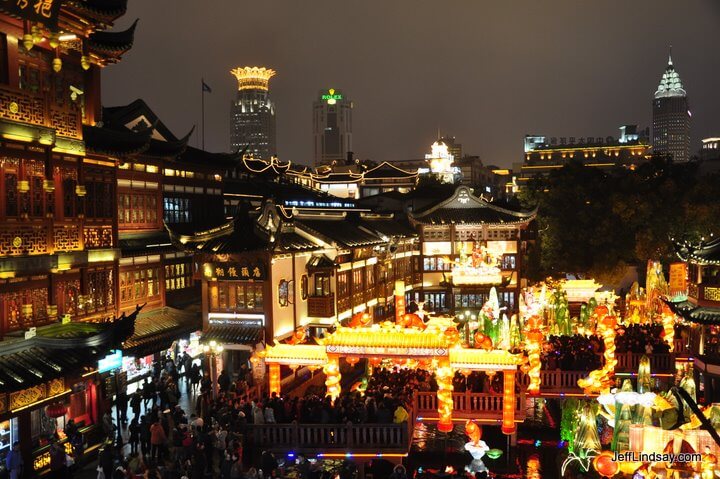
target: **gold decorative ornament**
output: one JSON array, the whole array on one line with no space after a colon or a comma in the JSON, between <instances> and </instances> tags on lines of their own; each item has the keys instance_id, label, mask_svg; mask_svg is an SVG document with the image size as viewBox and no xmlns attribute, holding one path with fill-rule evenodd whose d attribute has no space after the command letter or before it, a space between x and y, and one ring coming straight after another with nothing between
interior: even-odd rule
<instances>
[{"instance_id":1,"label":"gold decorative ornament","mask_svg":"<svg viewBox=\"0 0 720 479\"><path fill-rule=\"evenodd\" d=\"M59 34L54 32L49 35L48 41L49 39L49 44L51 48L56 48L60 45Z\"/></svg>"},{"instance_id":2,"label":"gold decorative ornament","mask_svg":"<svg viewBox=\"0 0 720 479\"><path fill-rule=\"evenodd\" d=\"M17 103L13 101L14 102L10 102L8 106L8 110L13 114L17 114L19 111L19 107Z\"/></svg>"},{"instance_id":3,"label":"gold decorative ornament","mask_svg":"<svg viewBox=\"0 0 720 479\"><path fill-rule=\"evenodd\" d=\"M22 245L22 238L18 236L13 239L13 247L18 248Z\"/></svg>"},{"instance_id":4,"label":"gold decorative ornament","mask_svg":"<svg viewBox=\"0 0 720 479\"><path fill-rule=\"evenodd\" d=\"M29 51L33 48L34 44L34 42L32 34L28 33L27 33L23 35L22 39L22 43L25 49Z\"/></svg>"},{"instance_id":5,"label":"gold decorative ornament","mask_svg":"<svg viewBox=\"0 0 720 479\"><path fill-rule=\"evenodd\" d=\"M30 189L30 185L28 180L20 180L17 185L18 191L19 191L24 193L29 191Z\"/></svg>"},{"instance_id":6,"label":"gold decorative ornament","mask_svg":"<svg viewBox=\"0 0 720 479\"><path fill-rule=\"evenodd\" d=\"M86 188L84 185L76 185L75 191L77 196L82 197L86 196L87 193Z\"/></svg>"},{"instance_id":7,"label":"gold decorative ornament","mask_svg":"<svg viewBox=\"0 0 720 479\"><path fill-rule=\"evenodd\" d=\"M33 26L31 29L32 37L35 44L40 43L43 39L43 35L41 29L37 26Z\"/></svg>"},{"instance_id":8,"label":"gold decorative ornament","mask_svg":"<svg viewBox=\"0 0 720 479\"><path fill-rule=\"evenodd\" d=\"M56 73L61 71L62 67L62 60L59 58L54 58L52 62L52 68Z\"/></svg>"},{"instance_id":9,"label":"gold decorative ornament","mask_svg":"<svg viewBox=\"0 0 720 479\"><path fill-rule=\"evenodd\" d=\"M55 191L55 184L54 180L43 180L43 190L48 193L51 193Z\"/></svg>"},{"instance_id":10,"label":"gold decorative ornament","mask_svg":"<svg viewBox=\"0 0 720 479\"><path fill-rule=\"evenodd\" d=\"M85 55L82 55L81 58L80 62L81 66L84 70L88 70L91 66L91 62L89 56Z\"/></svg>"}]
</instances>

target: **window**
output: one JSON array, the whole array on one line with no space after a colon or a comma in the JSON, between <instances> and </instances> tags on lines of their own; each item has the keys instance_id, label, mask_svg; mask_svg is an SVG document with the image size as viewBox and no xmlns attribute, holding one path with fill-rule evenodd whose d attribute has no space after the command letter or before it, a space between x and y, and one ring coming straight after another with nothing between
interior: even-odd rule
<instances>
[{"instance_id":1,"label":"window","mask_svg":"<svg viewBox=\"0 0 720 479\"><path fill-rule=\"evenodd\" d=\"M278 300L280 307L284 307L288 306L289 302L289 282L286 280L282 280L279 282L278 293Z\"/></svg>"},{"instance_id":2,"label":"window","mask_svg":"<svg viewBox=\"0 0 720 479\"><path fill-rule=\"evenodd\" d=\"M17 174L13 172L6 172L4 176L5 190L6 199L5 197L6 210L5 212L7 216L18 216L18 205Z\"/></svg>"},{"instance_id":3,"label":"window","mask_svg":"<svg viewBox=\"0 0 720 479\"><path fill-rule=\"evenodd\" d=\"M439 293L425 293L424 298L424 310L431 312L439 312L448 310L446 303L446 293L441 292Z\"/></svg>"},{"instance_id":4,"label":"window","mask_svg":"<svg viewBox=\"0 0 720 479\"><path fill-rule=\"evenodd\" d=\"M255 311L263 312L263 287L262 283L246 282L242 282L238 283L224 283L235 290L235 300L234 309L236 310Z\"/></svg>"},{"instance_id":5,"label":"window","mask_svg":"<svg viewBox=\"0 0 720 479\"><path fill-rule=\"evenodd\" d=\"M302 275L301 280L301 298L302 300L306 300L308 296L308 279L307 275Z\"/></svg>"},{"instance_id":6,"label":"window","mask_svg":"<svg viewBox=\"0 0 720 479\"><path fill-rule=\"evenodd\" d=\"M454 297L455 309L478 309L482 308L485 303L488 299L488 293L478 293L476 294L456 294Z\"/></svg>"},{"instance_id":7,"label":"window","mask_svg":"<svg viewBox=\"0 0 720 479\"><path fill-rule=\"evenodd\" d=\"M451 262L447 261L445 257L425 257L423 260L423 267L424 271L450 271L451 267Z\"/></svg>"},{"instance_id":8,"label":"window","mask_svg":"<svg viewBox=\"0 0 720 479\"><path fill-rule=\"evenodd\" d=\"M113 212L112 206L113 188L112 183L106 182L100 182L86 181L85 214L87 218L112 218Z\"/></svg>"},{"instance_id":9,"label":"window","mask_svg":"<svg viewBox=\"0 0 720 479\"><path fill-rule=\"evenodd\" d=\"M118 222L121 224L155 224L157 221L157 197L153 194L120 193L119 197L118 206Z\"/></svg>"},{"instance_id":10,"label":"window","mask_svg":"<svg viewBox=\"0 0 720 479\"><path fill-rule=\"evenodd\" d=\"M315 274L314 277L315 285L314 292L314 296L322 297L323 296L327 296L331 294L330 283L330 276L326 274Z\"/></svg>"},{"instance_id":11,"label":"window","mask_svg":"<svg viewBox=\"0 0 720 479\"><path fill-rule=\"evenodd\" d=\"M164 199L164 220L168 223L186 223L191 221L190 204L190 200L186 198L180 198L168 197Z\"/></svg>"},{"instance_id":12,"label":"window","mask_svg":"<svg viewBox=\"0 0 720 479\"><path fill-rule=\"evenodd\" d=\"M159 295L159 268L147 268L131 271L124 271L120 273L120 302L139 302L142 300L149 299Z\"/></svg>"},{"instance_id":13,"label":"window","mask_svg":"<svg viewBox=\"0 0 720 479\"><path fill-rule=\"evenodd\" d=\"M65 177L62 182L63 196L63 214L65 218L68 218L76 216L76 191L75 193L76 180L71 177Z\"/></svg>"},{"instance_id":14,"label":"window","mask_svg":"<svg viewBox=\"0 0 720 479\"><path fill-rule=\"evenodd\" d=\"M366 269L366 278L365 287L366 289L370 289L374 288L375 284L375 278L374 267L369 265Z\"/></svg>"},{"instance_id":15,"label":"window","mask_svg":"<svg viewBox=\"0 0 720 479\"><path fill-rule=\"evenodd\" d=\"M88 273L88 293L89 297L86 306L86 312L91 313L97 311L102 311L114 305L113 289L113 277L111 269L102 271L94 271Z\"/></svg>"},{"instance_id":16,"label":"window","mask_svg":"<svg viewBox=\"0 0 720 479\"><path fill-rule=\"evenodd\" d=\"M170 291L192 287L193 284L191 274L190 262L182 262L173 264L165 265L165 287L166 291Z\"/></svg>"},{"instance_id":17,"label":"window","mask_svg":"<svg viewBox=\"0 0 720 479\"><path fill-rule=\"evenodd\" d=\"M356 291L362 291L364 287L363 282L363 269L359 268L353 270L353 289Z\"/></svg>"},{"instance_id":18,"label":"window","mask_svg":"<svg viewBox=\"0 0 720 479\"><path fill-rule=\"evenodd\" d=\"M347 297L349 294L349 271L338 273L337 282L337 291L338 297Z\"/></svg>"},{"instance_id":19,"label":"window","mask_svg":"<svg viewBox=\"0 0 720 479\"><path fill-rule=\"evenodd\" d=\"M505 255L502 257L501 264L501 268L507 270L512 270L516 269L516 259L515 255Z\"/></svg>"},{"instance_id":20,"label":"window","mask_svg":"<svg viewBox=\"0 0 720 479\"><path fill-rule=\"evenodd\" d=\"M8 84L9 79L8 56L7 39L5 34L0 34L0 83Z\"/></svg>"}]
</instances>

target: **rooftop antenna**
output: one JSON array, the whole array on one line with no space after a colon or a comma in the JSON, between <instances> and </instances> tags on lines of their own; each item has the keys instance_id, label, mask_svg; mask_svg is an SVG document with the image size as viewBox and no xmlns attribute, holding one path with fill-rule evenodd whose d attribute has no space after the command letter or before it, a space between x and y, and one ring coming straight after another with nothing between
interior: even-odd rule
<instances>
[{"instance_id":1,"label":"rooftop antenna","mask_svg":"<svg viewBox=\"0 0 720 479\"><path fill-rule=\"evenodd\" d=\"M669 47L669 54L668 65L671 66L673 65L672 58L672 44L670 44Z\"/></svg>"}]
</instances>

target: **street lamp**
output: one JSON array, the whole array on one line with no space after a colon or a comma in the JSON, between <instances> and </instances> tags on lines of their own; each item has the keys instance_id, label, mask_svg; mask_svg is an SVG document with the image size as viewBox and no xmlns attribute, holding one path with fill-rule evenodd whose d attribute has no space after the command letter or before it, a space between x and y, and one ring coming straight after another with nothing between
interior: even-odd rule
<instances>
[{"instance_id":1,"label":"street lamp","mask_svg":"<svg viewBox=\"0 0 720 479\"><path fill-rule=\"evenodd\" d=\"M204 353L210 357L210 371L212 387L213 399L217 399L217 390L218 386L217 381L217 368L216 362L217 356L222 354L224 347L220 344L218 344L215 340L211 340L208 344L203 345L203 349Z\"/></svg>"}]
</instances>

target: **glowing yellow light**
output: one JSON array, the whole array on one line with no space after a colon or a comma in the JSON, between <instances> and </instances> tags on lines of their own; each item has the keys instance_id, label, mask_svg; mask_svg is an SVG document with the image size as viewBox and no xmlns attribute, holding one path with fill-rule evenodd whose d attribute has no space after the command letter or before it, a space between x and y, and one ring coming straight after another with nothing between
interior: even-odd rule
<instances>
[{"instance_id":1,"label":"glowing yellow light","mask_svg":"<svg viewBox=\"0 0 720 479\"><path fill-rule=\"evenodd\" d=\"M270 394L275 393L280 396L281 391L280 364L270 364L269 369L269 384Z\"/></svg>"},{"instance_id":2,"label":"glowing yellow light","mask_svg":"<svg viewBox=\"0 0 720 479\"><path fill-rule=\"evenodd\" d=\"M437 394L438 402L438 414L440 417L437 427L440 432L449 432L453 430L452 414L453 406L453 399L452 399L454 371L447 360L443 360L435 371L436 375L436 379L438 386Z\"/></svg>"},{"instance_id":3,"label":"glowing yellow light","mask_svg":"<svg viewBox=\"0 0 720 479\"><path fill-rule=\"evenodd\" d=\"M270 78L277 74L274 70L261 67L238 67L230 71L238 80L238 90L247 90L251 89L267 91Z\"/></svg>"},{"instance_id":4,"label":"glowing yellow light","mask_svg":"<svg viewBox=\"0 0 720 479\"><path fill-rule=\"evenodd\" d=\"M516 398L515 393L515 371L504 371L503 374L504 385L503 404L503 413L501 430L504 434L509 435L516 432L515 417Z\"/></svg>"}]
</instances>

